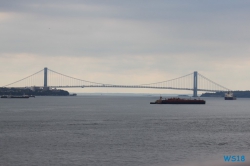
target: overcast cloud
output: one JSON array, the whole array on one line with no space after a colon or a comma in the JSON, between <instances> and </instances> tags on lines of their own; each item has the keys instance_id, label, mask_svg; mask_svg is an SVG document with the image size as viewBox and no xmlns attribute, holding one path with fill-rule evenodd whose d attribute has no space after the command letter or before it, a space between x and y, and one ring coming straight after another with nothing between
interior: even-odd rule
<instances>
[{"instance_id":1,"label":"overcast cloud","mask_svg":"<svg viewBox=\"0 0 250 166\"><path fill-rule=\"evenodd\" d=\"M44 1L19 0L5 1L0 0L0 50L1 84L3 85L31 74L45 67L79 78L97 82L123 84L137 84L162 81L167 80L197 71L216 82L234 90L249 90L250 54L250 1L224 0L196 1L192 0L174 1L158 0L154 1L140 0L131 1L109 0L73 1L52 0ZM81 92L128 92L128 89L86 89ZM131 89L129 92L150 92L159 93L159 90L145 90Z\"/></svg>"}]
</instances>

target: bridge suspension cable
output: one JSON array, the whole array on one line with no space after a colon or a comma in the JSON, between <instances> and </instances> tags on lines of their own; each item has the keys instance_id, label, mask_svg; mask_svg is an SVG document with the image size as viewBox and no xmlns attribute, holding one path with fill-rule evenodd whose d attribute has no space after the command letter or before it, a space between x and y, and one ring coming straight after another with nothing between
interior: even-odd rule
<instances>
[{"instance_id":1,"label":"bridge suspension cable","mask_svg":"<svg viewBox=\"0 0 250 166\"><path fill-rule=\"evenodd\" d=\"M33 81L32 77L36 76L38 74L42 73L44 70L43 69L35 73L24 78L17 81L11 83L1 87L7 87L14 84L18 83L22 81L30 79L29 82L32 82ZM27 84L26 83L26 85L27 85Z\"/></svg>"},{"instance_id":2,"label":"bridge suspension cable","mask_svg":"<svg viewBox=\"0 0 250 166\"><path fill-rule=\"evenodd\" d=\"M140 84L136 86L158 87L164 87L175 88L173 87L184 89L192 89L192 87L193 73L192 73L176 78L164 81L158 82L149 83L145 84Z\"/></svg>"},{"instance_id":3,"label":"bridge suspension cable","mask_svg":"<svg viewBox=\"0 0 250 166\"><path fill-rule=\"evenodd\" d=\"M119 85L102 83L84 80L73 77L48 69L48 77L49 83L47 84L51 87L56 87L61 88L66 86L67 87L111 87L130 88L151 88L166 89L170 89L191 90L192 88L192 73L184 76L169 80L165 81L158 82L146 84L132 85ZM54 79L56 76L56 78L53 82L53 77Z\"/></svg>"},{"instance_id":4,"label":"bridge suspension cable","mask_svg":"<svg viewBox=\"0 0 250 166\"><path fill-rule=\"evenodd\" d=\"M66 78L75 80L76 81L69 80L67 83L73 84L71 83L77 83L78 86L82 86L87 85L82 83L86 83L90 84L103 85L108 85L112 86L112 84L106 84L95 82L85 80L72 77L58 72L54 71L50 69L48 69L49 73L49 78L52 78L54 75L52 74L56 74L59 75L58 80L59 78L59 82L56 83L62 84L61 85L61 87L62 85L63 87L62 82L65 81L65 80L66 79L61 77L66 77ZM55 86L52 84L56 82L54 82L50 82L49 84L51 86ZM50 79L49 79L49 81L52 80Z\"/></svg>"},{"instance_id":5,"label":"bridge suspension cable","mask_svg":"<svg viewBox=\"0 0 250 166\"><path fill-rule=\"evenodd\" d=\"M199 76L198 83L199 81L198 86L199 84L198 89L201 89L206 90L206 88L209 92L209 90L214 91L231 91L231 90L217 83L198 73L198 78Z\"/></svg>"},{"instance_id":6,"label":"bridge suspension cable","mask_svg":"<svg viewBox=\"0 0 250 166\"><path fill-rule=\"evenodd\" d=\"M148 85L156 84L161 83L163 83L175 80L183 78L194 74L192 73L186 75L173 79L164 81L151 83L143 84L139 84L139 86Z\"/></svg>"}]
</instances>

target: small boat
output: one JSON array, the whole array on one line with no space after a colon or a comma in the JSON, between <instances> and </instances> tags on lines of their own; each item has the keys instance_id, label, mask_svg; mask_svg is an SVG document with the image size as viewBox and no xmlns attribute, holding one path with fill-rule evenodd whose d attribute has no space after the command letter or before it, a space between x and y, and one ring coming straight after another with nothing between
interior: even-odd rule
<instances>
[{"instance_id":1,"label":"small boat","mask_svg":"<svg viewBox=\"0 0 250 166\"><path fill-rule=\"evenodd\" d=\"M4 95L0 97L3 98L29 98L29 96L24 95L22 96L7 95Z\"/></svg>"},{"instance_id":2,"label":"small boat","mask_svg":"<svg viewBox=\"0 0 250 166\"><path fill-rule=\"evenodd\" d=\"M229 92L225 93L225 95L224 99L227 100L236 100L236 98L233 94L232 92L228 91Z\"/></svg>"},{"instance_id":3,"label":"small boat","mask_svg":"<svg viewBox=\"0 0 250 166\"><path fill-rule=\"evenodd\" d=\"M29 96L11 96L11 98L29 98Z\"/></svg>"},{"instance_id":4,"label":"small boat","mask_svg":"<svg viewBox=\"0 0 250 166\"><path fill-rule=\"evenodd\" d=\"M161 99L159 99L154 102L150 102L150 104L205 104L206 102L205 100L197 99L188 99L174 98L162 99L162 97L159 98Z\"/></svg>"}]
</instances>

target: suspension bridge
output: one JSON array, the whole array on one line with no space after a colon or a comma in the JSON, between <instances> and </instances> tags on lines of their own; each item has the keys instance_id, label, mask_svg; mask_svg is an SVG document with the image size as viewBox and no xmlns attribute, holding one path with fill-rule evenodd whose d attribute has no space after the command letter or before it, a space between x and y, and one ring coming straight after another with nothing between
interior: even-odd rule
<instances>
[{"instance_id":1,"label":"suspension bridge","mask_svg":"<svg viewBox=\"0 0 250 166\"><path fill-rule=\"evenodd\" d=\"M45 89L56 88L142 88L161 89L184 90L189 90L193 91L193 96L197 98L197 91L214 92L221 92L230 91L229 89L211 80L200 74L196 71L194 72L177 78L164 81L144 84L134 85L120 85L101 83L89 81L69 76L52 70L45 67L45 68L33 74L19 80L11 83L2 87L9 88L41 88Z\"/></svg>"}]
</instances>

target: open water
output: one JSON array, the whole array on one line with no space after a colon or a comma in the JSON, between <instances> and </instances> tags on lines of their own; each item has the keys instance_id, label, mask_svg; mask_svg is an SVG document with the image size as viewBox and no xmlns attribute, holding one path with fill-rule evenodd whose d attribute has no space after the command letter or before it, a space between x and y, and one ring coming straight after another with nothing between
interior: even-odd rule
<instances>
[{"instance_id":1,"label":"open water","mask_svg":"<svg viewBox=\"0 0 250 166\"><path fill-rule=\"evenodd\" d=\"M75 166L73 165L100 166L165 166L188 165L202 165L204 162L217 163L224 165L230 165L224 162L223 155L245 155L247 161L242 164L248 163L250 159L247 155L250 150L250 99L238 99L234 101L226 101L221 98L205 98L207 104L203 105L151 105L148 103L157 99L154 97L145 97L97 96L78 96L76 97L39 97L27 99L0 99L0 165L6 166L11 165L25 166L32 165Z\"/></svg>"}]
</instances>

